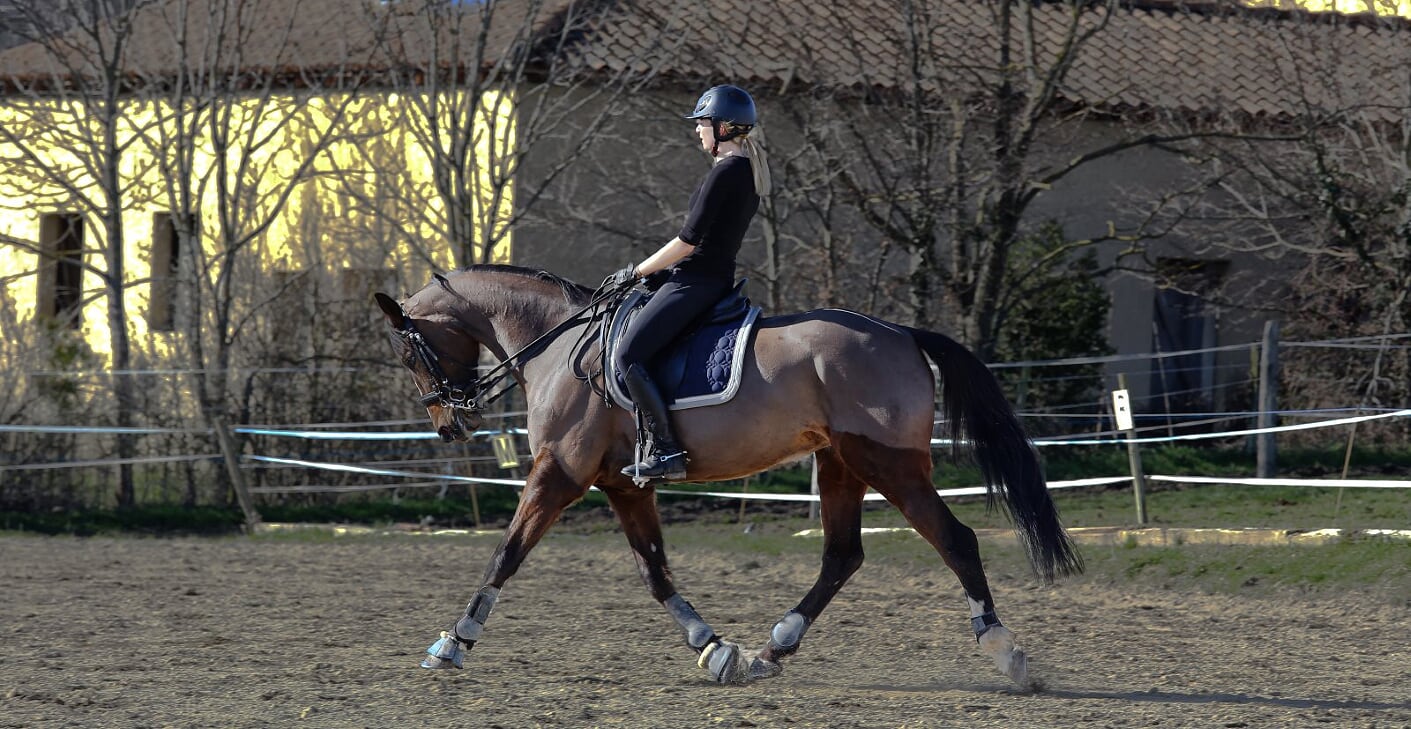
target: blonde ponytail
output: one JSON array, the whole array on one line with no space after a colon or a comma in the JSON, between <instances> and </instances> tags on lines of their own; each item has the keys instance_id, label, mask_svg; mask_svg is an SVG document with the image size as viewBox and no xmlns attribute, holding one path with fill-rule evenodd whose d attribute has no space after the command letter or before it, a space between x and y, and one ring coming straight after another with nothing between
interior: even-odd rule
<instances>
[{"instance_id":1,"label":"blonde ponytail","mask_svg":"<svg viewBox=\"0 0 1411 729\"><path fill-rule=\"evenodd\" d=\"M738 141L744 156L750 159L756 193L762 198L767 197L772 189L772 182L766 154L760 143L748 134L739 138ZM751 134L759 134L759 129L752 130Z\"/></svg>"}]
</instances>

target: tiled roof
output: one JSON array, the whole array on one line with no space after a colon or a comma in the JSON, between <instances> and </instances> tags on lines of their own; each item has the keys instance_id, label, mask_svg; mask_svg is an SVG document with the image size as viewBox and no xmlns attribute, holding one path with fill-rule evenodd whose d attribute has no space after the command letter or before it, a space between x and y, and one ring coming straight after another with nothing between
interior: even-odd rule
<instances>
[{"instance_id":1,"label":"tiled roof","mask_svg":"<svg viewBox=\"0 0 1411 729\"><path fill-rule=\"evenodd\" d=\"M238 65L244 70L290 71L341 68L386 68L393 61L421 64L431 57L433 47L447 48L454 41L445 30L435 44L425 20L404 10L422 3L373 0L263 0L238 4L224 0L170 0L141 7L131 18L132 30L125 62L127 71L139 75L162 75L176 70L179 63L173 29L185 22L191 45L204 50L190 54L198 59L218 45L222 66ZM540 32L552 27L554 20L573 0L510 0L498 4L484 44L490 61L509 50L526 27L526 14L533 13L531 28ZM25 44L0 53L0 82L9 77L39 82L67 74L69 64L57 63L43 44ZM459 14L461 38L478 38L480 22L476 9L469 6ZM221 24L210 19L219 8L240 8L251 20ZM83 31L75 31L54 47L92 47ZM224 32L224 40L213 40L213 30ZM93 54L74 53L72 58L84 58Z\"/></svg>"},{"instance_id":2,"label":"tiled roof","mask_svg":"<svg viewBox=\"0 0 1411 729\"><path fill-rule=\"evenodd\" d=\"M1154 109L1200 113L1229 112L1255 117L1282 117L1302 113L1306 102L1324 110L1364 104L1386 119L1400 119L1410 100L1403 75L1411 65L1411 35L1404 21L1236 9L1215 2L1199 5L1151 0L1124 5L1079 53L1061 93L1068 102L1113 110ZM581 67L600 72L629 71L692 87L728 79L766 93L785 93L814 86L884 92L907 88L911 64L901 3L846 0L712 0L706 3L671 0L498 0L488 46L490 60L514 46L528 7L537 11L532 27L542 40L561 30L563 13L588 7L611 9L572 40L569 57ZM390 12L379 0L303 0L299 3L267 2L261 32L252 34L244 51L245 65L261 68L333 67L345 62L387 64L386 56L375 51L369 15ZM994 79L999 45L993 3L976 0L931 0L913 4L925 15L927 53L920 58L932 91L964 93L979 79ZM1036 54L1049 61L1061 51L1071 12L1060 2L1023 2L1012 5L1017 23L1024 8L1031 12L1037 33ZM132 64L146 71L172 67L166 23L150 9L146 20L138 19ZM45 74L48 67L43 50L24 45L0 54L0 76ZM407 22L396 38L409 55L423 57L432 44L418 22ZM186 0L191 17L204 20L210 0ZM1077 18L1079 28L1090 28L1102 15L1090 10Z\"/></svg>"},{"instance_id":3,"label":"tiled roof","mask_svg":"<svg viewBox=\"0 0 1411 729\"><path fill-rule=\"evenodd\" d=\"M1403 20L1243 9L1208 2L1200 13L1181 3L1149 2L1121 7L1078 55L1062 89L1063 97L1076 104L1113 109L1156 109L1282 117L1302 113L1305 100L1326 110L1366 104L1386 119L1400 119L1411 101L1403 75L1411 65L1411 33ZM582 50L586 62L609 70L644 53L640 44L659 27L684 37L675 61L664 47L654 54L666 74L702 82L727 78L776 91L814 85L881 90L908 88L911 64L901 2L858 3L845 0L718 0L707 3L633 3L649 9L620 17ZM922 39L930 49L921 62L944 89L962 92L978 79L995 79L999 44L993 3L970 0L935 0L919 3L931 16L919 24L932 29ZM1021 6L1032 10L1037 53L1048 64L1063 48L1072 11L1060 2L1023 2L1013 5L1017 26ZM1103 15L1090 10L1079 17L1078 28L1091 28ZM1014 53L1024 52L1016 39Z\"/></svg>"}]
</instances>

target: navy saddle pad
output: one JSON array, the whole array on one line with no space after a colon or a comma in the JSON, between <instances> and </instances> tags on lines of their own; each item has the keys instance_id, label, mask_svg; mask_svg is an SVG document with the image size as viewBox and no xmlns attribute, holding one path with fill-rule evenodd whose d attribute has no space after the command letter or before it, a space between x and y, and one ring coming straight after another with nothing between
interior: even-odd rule
<instances>
[{"instance_id":1,"label":"navy saddle pad","mask_svg":"<svg viewBox=\"0 0 1411 729\"><path fill-rule=\"evenodd\" d=\"M672 410L720 404L732 398L738 389L744 357L760 308L752 305L742 292L746 280L742 279L731 291L655 358L650 368L652 376ZM618 306L607 332L607 352L615 353L621 332L625 330L631 319L650 298L652 294L639 290L632 293ZM631 410L632 403L621 374L613 366L614 357L607 356L609 390L617 404Z\"/></svg>"}]
</instances>

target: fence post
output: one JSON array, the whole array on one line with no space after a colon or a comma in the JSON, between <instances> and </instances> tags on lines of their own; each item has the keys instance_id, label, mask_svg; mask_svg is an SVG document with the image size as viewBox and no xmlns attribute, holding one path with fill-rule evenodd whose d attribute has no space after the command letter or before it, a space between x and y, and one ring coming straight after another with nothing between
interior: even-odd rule
<instances>
[{"instance_id":1,"label":"fence post","mask_svg":"<svg viewBox=\"0 0 1411 729\"><path fill-rule=\"evenodd\" d=\"M212 415L212 421L218 443L225 465L227 474L236 493L237 500L245 518L246 534L254 534L261 522L260 516L254 505L249 489L239 465L240 454L233 434L222 414L217 413Z\"/></svg>"},{"instance_id":2,"label":"fence post","mask_svg":"<svg viewBox=\"0 0 1411 729\"><path fill-rule=\"evenodd\" d=\"M1147 514L1145 492L1145 482L1138 445L1135 440L1136 436L1134 421L1130 407L1125 374L1118 373L1118 390L1112 392L1114 418L1118 429L1126 433L1130 472L1132 476L1137 519L1137 525L1145 525L1147 521Z\"/></svg>"},{"instance_id":3,"label":"fence post","mask_svg":"<svg viewBox=\"0 0 1411 729\"><path fill-rule=\"evenodd\" d=\"M1279 321L1265 321L1259 363L1258 412L1257 427L1261 429L1273 427L1276 423L1277 397L1279 369L1278 355ZM1257 433L1256 437L1256 471L1259 478L1272 478L1276 472L1276 435L1272 433Z\"/></svg>"}]
</instances>

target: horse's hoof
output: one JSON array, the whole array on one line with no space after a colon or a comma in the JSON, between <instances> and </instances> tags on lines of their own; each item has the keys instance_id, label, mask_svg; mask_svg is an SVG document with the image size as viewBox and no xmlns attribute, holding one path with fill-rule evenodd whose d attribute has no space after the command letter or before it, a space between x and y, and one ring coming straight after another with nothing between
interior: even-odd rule
<instances>
[{"instance_id":1,"label":"horse's hoof","mask_svg":"<svg viewBox=\"0 0 1411 729\"><path fill-rule=\"evenodd\" d=\"M783 668L780 663L772 661L767 661L756 656L749 662L749 680L751 681L774 677L782 673Z\"/></svg>"},{"instance_id":2,"label":"horse's hoof","mask_svg":"<svg viewBox=\"0 0 1411 729\"><path fill-rule=\"evenodd\" d=\"M1016 649L1010 654L1008 665L1000 669L1017 685L1024 690L1031 690L1033 686L1029 678L1027 656L1023 649Z\"/></svg>"},{"instance_id":3,"label":"horse's hoof","mask_svg":"<svg viewBox=\"0 0 1411 729\"><path fill-rule=\"evenodd\" d=\"M715 681L720 684L747 683L750 679L749 667L744 660L739 645L719 640L707 645L698 659L698 666L707 670Z\"/></svg>"},{"instance_id":4,"label":"horse's hoof","mask_svg":"<svg viewBox=\"0 0 1411 729\"><path fill-rule=\"evenodd\" d=\"M998 670L1022 688L1030 691L1033 687L1029 677L1027 656L1024 651L1016 646L1013 633L1001 625L995 625L978 638L981 650L993 659Z\"/></svg>"},{"instance_id":5,"label":"horse's hoof","mask_svg":"<svg viewBox=\"0 0 1411 729\"><path fill-rule=\"evenodd\" d=\"M421 661L420 666L426 669L440 669L463 668L463 663L465 650L460 641L448 633L443 631L439 639L426 650L427 656Z\"/></svg>"}]
</instances>

